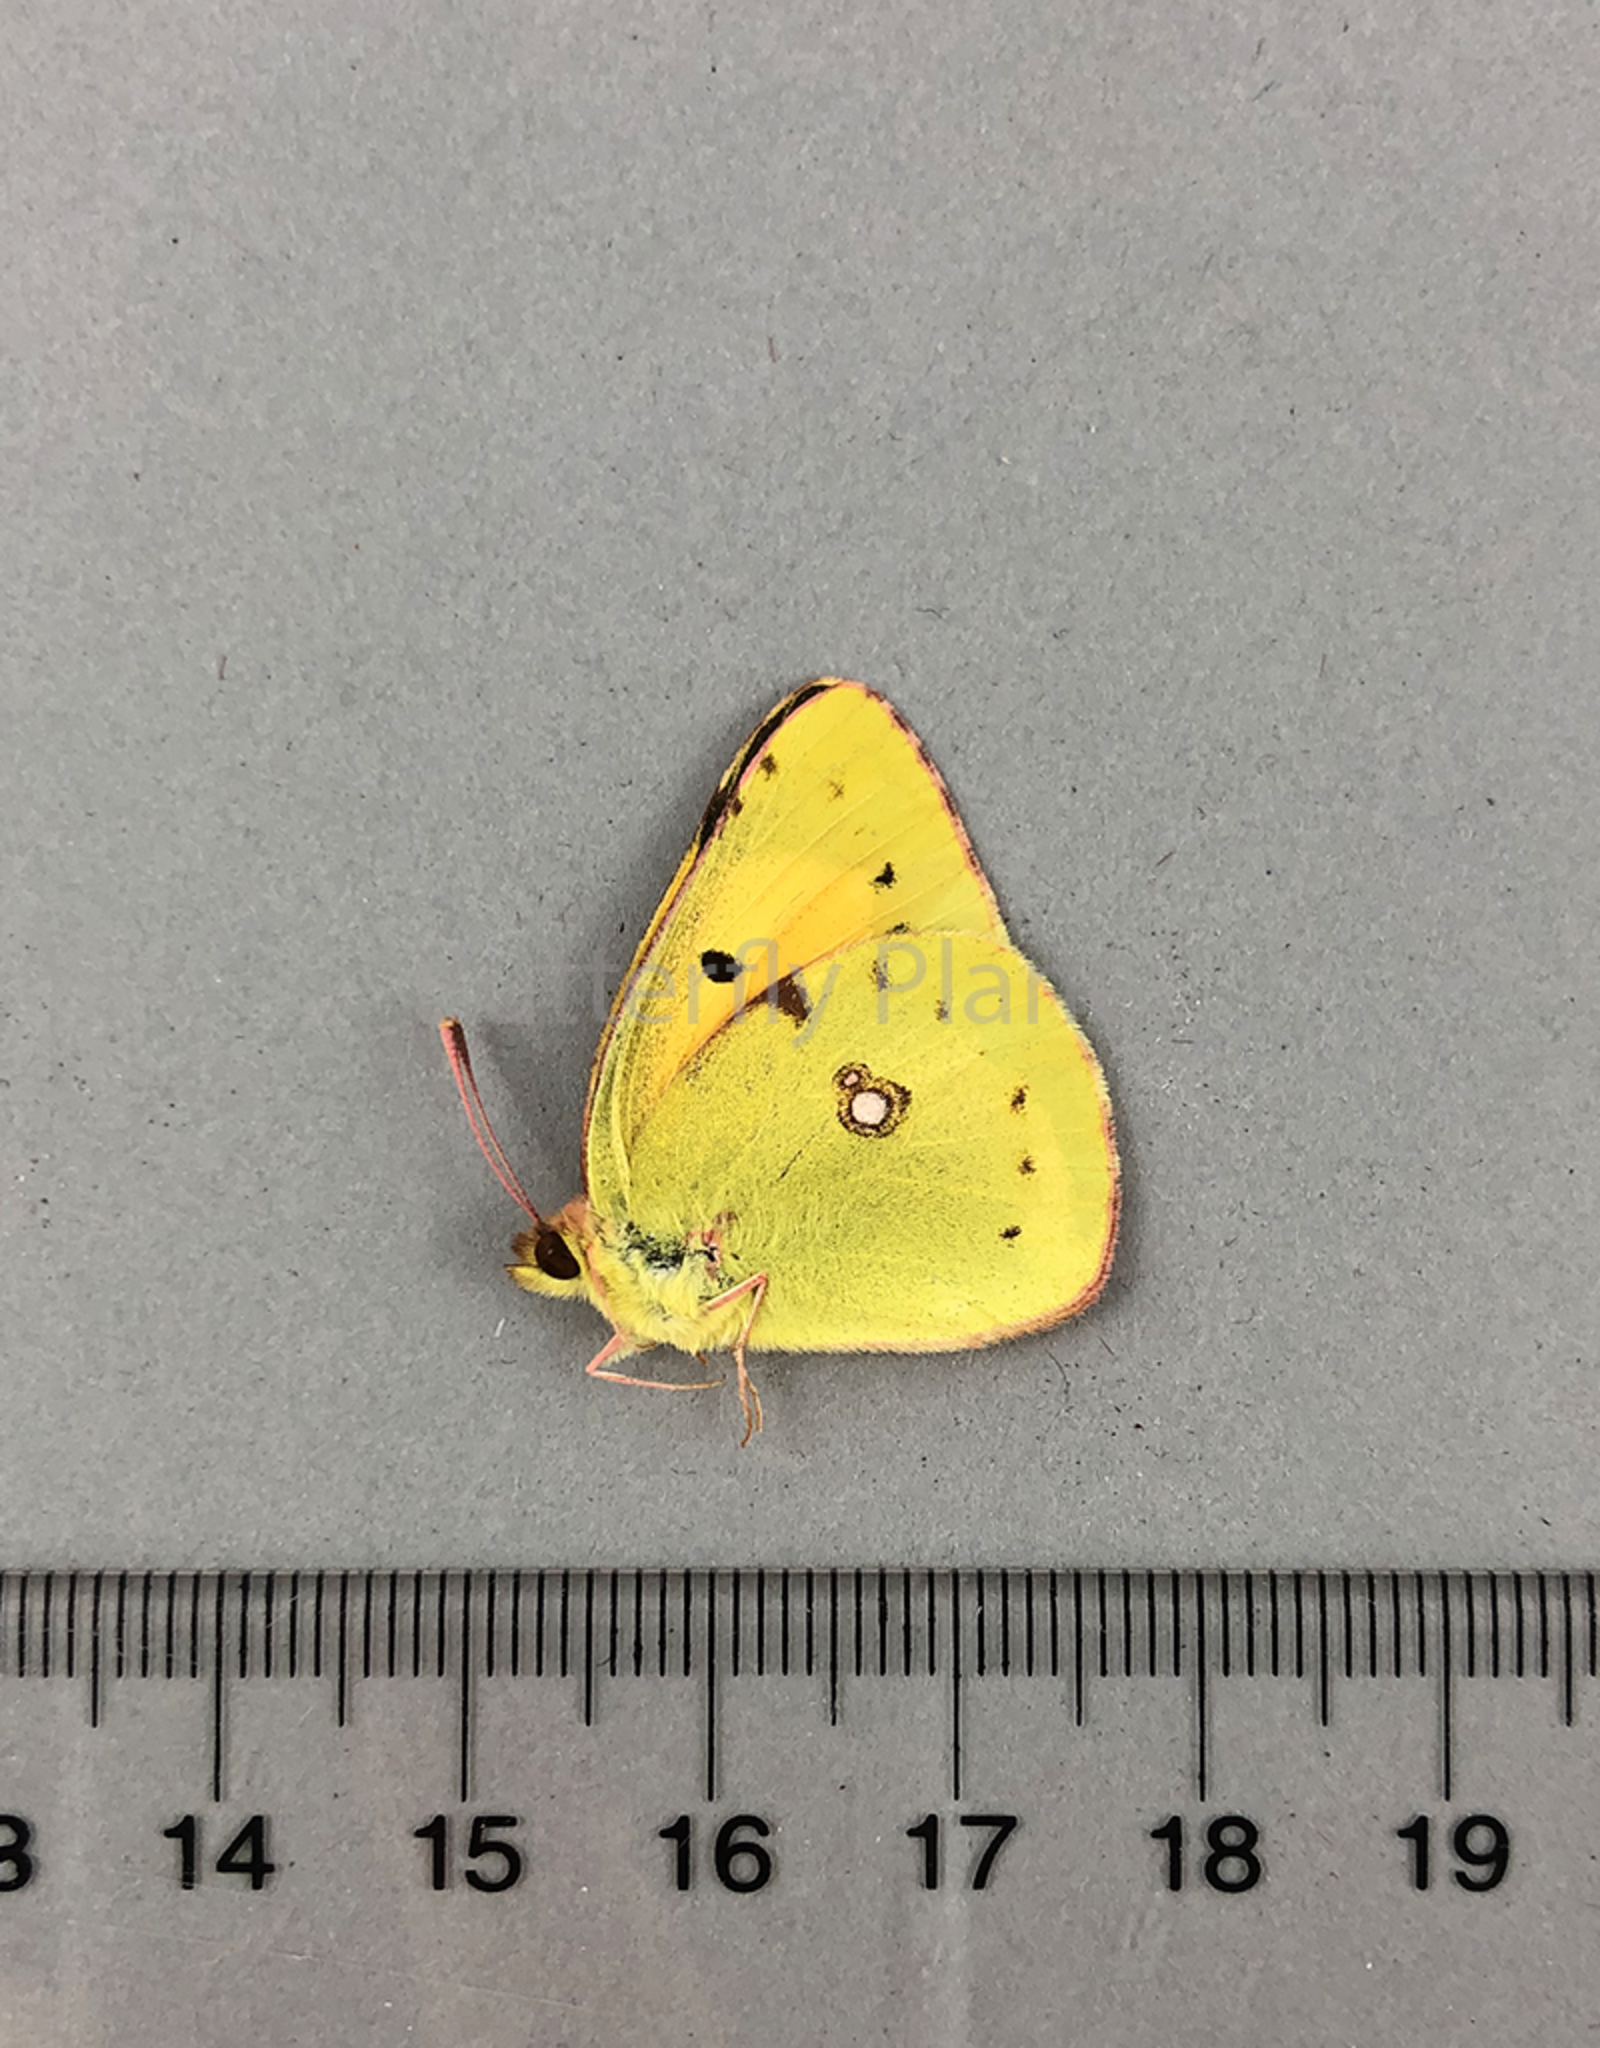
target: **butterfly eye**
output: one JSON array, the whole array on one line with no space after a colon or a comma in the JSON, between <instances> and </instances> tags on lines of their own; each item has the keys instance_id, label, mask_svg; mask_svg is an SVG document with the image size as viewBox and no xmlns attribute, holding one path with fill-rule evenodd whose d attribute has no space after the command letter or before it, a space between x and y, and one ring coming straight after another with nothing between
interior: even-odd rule
<instances>
[{"instance_id":1,"label":"butterfly eye","mask_svg":"<svg viewBox=\"0 0 1600 2048\"><path fill-rule=\"evenodd\" d=\"M860 1066L849 1066L838 1071L834 1078L837 1116L844 1128L855 1135L879 1137L888 1135L901 1123L911 1102L910 1091L898 1082L877 1078Z\"/></svg>"},{"instance_id":2,"label":"butterfly eye","mask_svg":"<svg viewBox=\"0 0 1600 2048\"><path fill-rule=\"evenodd\" d=\"M582 1268L563 1237L555 1230L544 1230L538 1234L533 1249L533 1262L541 1273L554 1280L567 1281L578 1278Z\"/></svg>"}]
</instances>

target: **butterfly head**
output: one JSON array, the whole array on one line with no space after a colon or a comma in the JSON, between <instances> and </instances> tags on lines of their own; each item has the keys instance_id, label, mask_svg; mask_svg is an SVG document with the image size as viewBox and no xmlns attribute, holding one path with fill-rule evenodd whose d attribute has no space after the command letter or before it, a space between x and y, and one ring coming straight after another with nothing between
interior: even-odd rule
<instances>
[{"instance_id":1,"label":"butterfly head","mask_svg":"<svg viewBox=\"0 0 1600 2048\"><path fill-rule=\"evenodd\" d=\"M536 1227L519 1235L512 1246L517 1260L507 1268L511 1278L527 1291L559 1298L594 1298L583 1250L590 1234L587 1202L579 1196L554 1215L538 1219Z\"/></svg>"}]
</instances>

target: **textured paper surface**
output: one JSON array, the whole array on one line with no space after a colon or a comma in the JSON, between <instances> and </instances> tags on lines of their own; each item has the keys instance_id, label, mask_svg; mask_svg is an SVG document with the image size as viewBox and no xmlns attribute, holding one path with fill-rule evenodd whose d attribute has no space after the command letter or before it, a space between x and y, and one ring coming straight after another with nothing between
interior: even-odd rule
<instances>
[{"instance_id":1,"label":"textured paper surface","mask_svg":"<svg viewBox=\"0 0 1600 2048\"><path fill-rule=\"evenodd\" d=\"M69 7L15 25L3 87L9 136L4 833L6 1225L0 1537L10 1562L236 1563L711 1560L1587 1561L1596 1554L1596 456L1593 27L1583 10L1443 23L1295 7L1249 22L1197 12L476 7L461 15L387 5L140 13ZM598 1008L746 729L795 683L835 671L889 691L944 770L1015 933L1086 1023L1111 1075L1128 1169L1125 1239L1104 1303L1058 1333L973 1357L769 1362L766 1436L740 1456L732 1395L659 1396L586 1383L595 1317L518 1297L499 1271L517 1220L474 1153L433 1034L444 1009L466 1018L504 1142L541 1200L571 1196Z\"/></svg>"}]
</instances>

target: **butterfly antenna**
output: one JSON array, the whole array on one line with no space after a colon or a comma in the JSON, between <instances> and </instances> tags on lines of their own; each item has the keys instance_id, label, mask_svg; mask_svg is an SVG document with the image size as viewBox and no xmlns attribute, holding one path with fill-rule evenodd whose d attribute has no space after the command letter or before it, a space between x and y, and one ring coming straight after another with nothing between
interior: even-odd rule
<instances>
[{"instance_id":1,"label":"butterfly antenna","mask_svg":"<svg viewBox=\"0 0 1600 2048\"><path fill-rule=\"evenodd\" d=\"M445 1017L440 1024L440 1033L471 1130L492 1171L510 1197L539 1225L543 1219L521 1185L493 1130L472 1070L464 1028L456 1017Z\"/></svg>"}]
</instances>

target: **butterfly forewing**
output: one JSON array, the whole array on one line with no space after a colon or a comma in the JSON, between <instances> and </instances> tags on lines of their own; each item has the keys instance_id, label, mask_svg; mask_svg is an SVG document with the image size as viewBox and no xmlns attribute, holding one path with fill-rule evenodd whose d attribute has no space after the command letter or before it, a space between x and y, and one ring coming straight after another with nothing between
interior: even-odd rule
<instances>
[{"instance_id":1,"label":"butterfly forewing","mask_svg":"<svg viewBox=\"0 0 1600 2048\"><path fill-rule=\"evenodd\" d=\"M827 681L795 692L757 729L720 785L622 986L596 1058L585 1125L585 1179L591 1205L604 1215L629 1201L633 1157L674 1078L731 1018L772 990L793 1010L792 981L825 956L862 941L915 930L1006 937L992 894L937 773L910 731L883 698L855 683Z\"/></svg>"}]
</instances>

